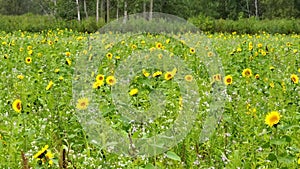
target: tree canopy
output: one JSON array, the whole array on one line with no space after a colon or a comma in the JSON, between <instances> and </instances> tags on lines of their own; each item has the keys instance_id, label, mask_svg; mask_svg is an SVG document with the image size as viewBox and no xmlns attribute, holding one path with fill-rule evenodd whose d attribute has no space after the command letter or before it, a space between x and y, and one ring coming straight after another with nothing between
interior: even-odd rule
<instances>
[{"instance_id":1,"label":"tree canopy","mask_svg":"<svg viewBox=\"0 0 300 169\"><path fill-rule=\"evenodd\" d=\"M11 1L4 0L0 0L0 14L7 15L20 15L30 13L44 15L53 15L53 16L69 20L74 19L79 19L80 14L82 19L90 16L94 16L98 13L99 17L108 20L111 18L116 18L121 17L127 14L131 14L151 11L172 14L186 19L192 17L198 16L200 15L217 19L231 19L235 20L243 18L255 17L261 19L288 18L300 18L300 0L292 0L288 1L284 0L9 0Z\"/></svg>"}]
</instances>

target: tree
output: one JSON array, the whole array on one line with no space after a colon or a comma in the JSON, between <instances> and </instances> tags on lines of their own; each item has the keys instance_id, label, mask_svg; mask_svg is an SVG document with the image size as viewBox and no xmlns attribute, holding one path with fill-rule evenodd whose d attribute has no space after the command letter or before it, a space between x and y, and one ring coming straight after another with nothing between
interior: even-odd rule
<instances>
[{"instance_id":1,"label":"tree","mask_svg":"<svg viewBox=\"0 0 300 169\"><path fill-rule=\"evenodd\" d=\"M84 11L86 18L88 18L88 14L87 9L86 0L83 0L84 7Z\"/></svg>"},{"instance_id":2,"label":"tree","mask_svg":"<svg viewBox=\"0 0 300 169\"><path fill-rule=\"evenodd\" d=\"M77 10L77 17L78 21L82 20L80 18L80 11L79 0L76 0Z\"/></svg>"},{"instance_id":3,"label":"tree","mask_svg":"<svg viewBox=\"0 0 300 169\"><path fill-rule=\"evenodd\" d=\"M107 0L106 3L106 22L108 23L110 19L110 0Z\"/></svg>"},{"instance_id":4,"label":"tree","mask_svg":"<svg viewBox=\"0 0 300 169\"><path fill-rule=\"evenodd\" d=\"M98 24L99 18L99 0L97 0L96 3L96 21Z\"/></svg>"},{"instance_id":5,"label":"tree","mask_svg":"<svg viewBox=\"0 0 300 169\"><path fill-rule=\"evenodd\" d=\"M152 15L153 9L153 0L150 0L150 4L149 15L149 20L153 19L152 18L153 13Z\"/></svg>"}]
</instances>

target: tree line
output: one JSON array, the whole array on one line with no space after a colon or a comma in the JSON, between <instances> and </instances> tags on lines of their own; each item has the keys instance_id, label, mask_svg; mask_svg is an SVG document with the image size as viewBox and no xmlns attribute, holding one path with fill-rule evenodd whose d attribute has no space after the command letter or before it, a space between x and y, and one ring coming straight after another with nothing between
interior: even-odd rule
<instances>
[{"instance_id":1,"label":"tree line","mask_svg":"<svg viewBox=\"0 0 300 169\"><path fill-rule=\"evenodd\" d=\"M78 19L79 21L93 16L98 22L99 19L103 19L107 22L113 19L117 19L121 17L136 13L150 12L159 12L171 14L187 19L193 17L201 15L202 16L218 19L226 19L237 20L243 18L247 18L254 17L260 19L279 19L283 18L287 19L300 17L300 0L222 0L0 0L0 14L5 15L20 15L28 13L43 15L49 15L68 20Z\"/></svg>"}]
</instances>

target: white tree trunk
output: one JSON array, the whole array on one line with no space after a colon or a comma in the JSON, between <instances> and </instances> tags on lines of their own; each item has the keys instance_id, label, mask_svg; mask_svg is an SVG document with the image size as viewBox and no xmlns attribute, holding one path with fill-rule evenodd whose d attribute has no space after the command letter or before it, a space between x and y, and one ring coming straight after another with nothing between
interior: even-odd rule
<instances>
[{"instance_id":1,"label":"white tree trunk","mask_svg":"<svg viewBox=\"0 0 300 169\"><path fill-rule=\"evenodd\" d=\"M86 0L84 0L84 12L86 16L87 19L88 17L88 16L86 4Z\"/></svg>"},{"instance_id":2,"label":"white tree trunk","mask_svg":"<svg viewBox=\"0 0 300 169\"><path fill-rule=\"evenodd\" d=\"M78 21L82 20L80 18L80 13L79 0L76 0L77 8L77 13Z\"/></svg>"},{"instance_id":3,"label":"white tree trunk","mask_svg":"<svg viewBox=\"0 0 300 169\"><path fill-rule=\"evenodd\" d=\"M254 1L255 5L255 13L257 19L258 17L258 0L256 0Z\"/></svg>"},{"instance_id":4,"label":"white tree trunk","mask_svg":"<svg viewBox=\"0 0 300 169\"><path fill-rule=\"evenodd\" d=\"M152 16L153 8L153 0L150 0L150 9L149 16L149 20L152 20Z\"/></svg>"},{"instance_id":5,"label":"white tree trunk","mask_svg":"<svg viewBox=\"0 0 300 169\"><path fill-rule=\"evenodd\" d=\"M109 9L110 11L110 2L111 1L107 0L106 4L106 8L107 12L106 10L107 16L107 24L109 22L110 16Z\"/></svg>"},{"instance_id":6,"label":"white tree trunk","mask_svg":"<svg viewBox=\"0 0 300 169\"><path fill-rule=\"evenodd\" d=\"M250 13L249 2L249 0L246 0L246 6L249 19L251 15Z\"/></svg>"},{"instance_id":7,"label":"white tree trunk","mask_svg":"<svg viewBox=\"0 0 300 169\"><path fill-rule=\"evenodd\" d=\"M116 18L118 21L119 15L119 0L117 0L117 7L116 11L117 9L116 14Z\"/></svg>"},{"instance_id":8,"label":"white tree trunk","mask_svg":"<svg viewBox=\"0 0 300 169\"><path fill-rule=\"evenodd\" d=\"M99 18L99 0L97 0L96 3L96 21L98 24Z\"/></svg>"}]
</instances>

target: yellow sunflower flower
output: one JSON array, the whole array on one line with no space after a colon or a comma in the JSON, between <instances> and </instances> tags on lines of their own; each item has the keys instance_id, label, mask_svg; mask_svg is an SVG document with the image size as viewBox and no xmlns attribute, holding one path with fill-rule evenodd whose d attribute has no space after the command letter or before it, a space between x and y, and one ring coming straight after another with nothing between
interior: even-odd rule
<instances>
[{"instance_id":1,"label":"yellow sunflower flower","mask_svg":"<svg viewBox=\"0 0 300 169\"><path fill-rule=\"evenodd\" d=\"M67 57L71 56L71 53L69 52L65 52L65 54Z\"/></svg>"},{"instance_id":2,"label":"yellow sunflower flower","mask_svg":"<svg viewBox=\"0 0 300 169\"><path fill-rule=\"evenodd\" d=\"M51 79L46 88L46 90L50 90L52 88L53 84L54 84L52 80Z\"/></svg>"},{"instance_id":3,"label":"yellow sunflower flower","mask_svg":"<svg viewBox=\"0 0 300 169\"><path fill-rule=\"evenodd\" d=\"M46 154L47 150L49 147L50 146L46 145L41 149L43 150L38 151L33 157L34 159L38 159L39 157L39 159L43 158Z\"/></svg>"},{"instance_id":4,"label":"yellow sunflower flower","mask_svg":"<svg viewBox=\"0 0 300 169\"><path fill-rule=\"evenodd\" d=\"M162 44L160 43L156 43L156 47L157 49L161 49L162 48Z\"/></svg>"},{"instance_id":5,"label":"yellow sunflower flower","mask_svg":"<svg viewBox=\"0 0 300 169\"><path fill-rule=\"evenodd\" d=\"M144 68L142 71L142 72L145 77L149 77L150 75L149 71L148 73Z\"/></svg>"},{"instance_id":6,"label":"yellow sunflower flower","mask_svg":"<svg viewBox=\"0 0 300 169\"><path fill-rule=\"evenodd\" d=\"M136 88L132 89L131 89L129 93L130 96L136 95L138 93L138 89Z\"/></svg>"},{"instance_id":7,"label":"yellow sunflower flower","mask_svg":"<svg viewBox=\"0 0 300 169\"><path fill-rule=\"evenodd\" d=\"M113 76L109 76L106 78L106 82L107 84L112 86L115 85L116 81L115 77Z\"/></svg>"},{"instance_id":8,"label":"yellow sunflower flower","mask_svg":"<svg viewBox=\"0 0 300 169\"><path fill-rule=\"evenodd\" d=\"M22 103L20 99L16 99L13 103L12 106L13 110L19 113L21 112L22 108Z\"/></svg>"},{"instance_id":9,"label":"yellow sunflower flower","mask_svg":"<svg viewBox=\"0 0 300 169\"><path fill-rule=\"evenodd\" d=\"M24 79L24 75L18 75L17 78L21 80Z\"/></svg>"},{"instance_id":10,"label":"yellow sunflower flower","mask_svg":"<svg viewBox=\"0 0 300 169\"><path fill-rule=\"evenodd\" d=\"M112 59L113 55L112 53L107 53L106 56L108 59Z\"/></svg>"},{"instance_id":11,"label":"yellow sunflower flower","mask_svg":"<svg viewBox=\"0 0 300 169\"><path fill-rule=\"evenodd\" d=\"M217 74L213 76L213 79L216 81L220 81L221 79L221 75L219 74Z\"/></svg>"},{"instance_id":12,"label":"yellow sunflower flower","mask_svg":"<svg viewBox=\"0 0 300 169\"><path fill-rule=\"evenodd\" d=\"M102 74L98 74L96 77L96 81L104 81L104 75Z\"/></svg>"},{"instance_id":13,"label":"yellow sunflower flower","mask_svg":"<svg viewBox=\"0 0 300 169\"><path fill-rule=\"evenodd\" d=\"M89 101L88 98L81 98L77 100L77 103L76 108L80 110L83 110L87 109L88 105L89 105Z\"/></svg>"},{"instance_id":14,"label":"yellow sunflower flower","mask_svg":"<svg viewBox=\"0 0 300 169\"><path fill-rule=\"evenodd\" d=\"M193 80L193 76L191 75L187 75L186 74L185 79L187 82L191 82Z\"/></svg>"},{"instance_id":15,"label":"yellow sunflower flower","mask_svg":"<svg viewBox=\"0 0 300 169\"><path fill-rule=\"evenodd\" d=\"M174 76L175 75L171 72L166 72L164 76L165 80L171 80Z\"/></svg>"},{"instance_id":16,"label":"yellow sunflower flower","mask_svg":"<svg viewBox=\"0 0 300 169\"><path fill-rule=\"evenodd\" d=\"M294 84L298 84L299 82L299 78L296 74L292 74L290 78L291 78L291 80Z\"/></svg>"},{"instance_id":17,"label":"yellow sunflower flower","mask_svg":"<svg viewBox=\"0 0 300 169\"><path fill-rule=\"evenodd\" d=\"M233 79L231 75L227 75L226 77L225 75L224 82L226 85L231 85L233 81Z\"/></svg>"},{"instance_id":18,"label":"yellow sunflower flower","mask_svg":"<svg viewBox=\"0 0 300 169\"><path fill-rule=\"evenodd\" d=\"M279 112L275 111L273 111L269 113L266 115L265 122L265 124L269 125L271 127L279 123L280 119L280 115Z\"/></svg>"},{"instance_id":19,"label":"yellow sunflower flower","mask_svg":"<svg viewBox=\"0 0 300 169\"><path fill-rule=\"evenodd\" d=\"M195 48L190 48L190 50L189 50L191 54L194 54L195 52Z\"/></svg>"},{"instance_id":20,"label":"yellow sunflower flower","mask_svg":"<svg viewBox=\"0 0 300 169\"><path fill-rule=\"evenodd\" d=\"M66 64L70 66L71 66L72 62L69 58L66 58Z\"/></svg>"},{"instance_id":21,"label":"yellow sunflower flower","mask_svg":"<svg viewBox=\"0 0 300 169\"><path fill-rule=\"evenodd\" d=\"M104 82L105 81L97 81L93 83L93 88L95 89L99 89L102 85L103 87Z\"/></svg>"},{"instance_id":22,"label":"yellow sunflower flower","mask_svg":"<svg viewBox=\"0 0 300 169\"><path fill-rule=\"evenodd\" d=\"M26 63L29 64L32 62L32 58L30 57L26 57L25 60Z\"/></svg>"},{"instance_id":23,"label":"yellow sunflower flower","mask_svg":"<svg viewBox=\"0 0 300 169\"><path fill-rule=\"evenodd\" d=\"M252 70L248 68L247 68L243 70L242 75L244 77L250 78L252 75Z\"/></svg>"},{"instance_id":24,"label":"yellow sunflower flower","mask_svg":"<svg viewBox=\"0 0 300 169\"><path fill-rule=\"evenodd\" d=\"M161 71L156 71L158 72L153 73L152 77L153 75L153 77L157 77L163 74L162 73Z\"/></svg>"}]
</instances>

